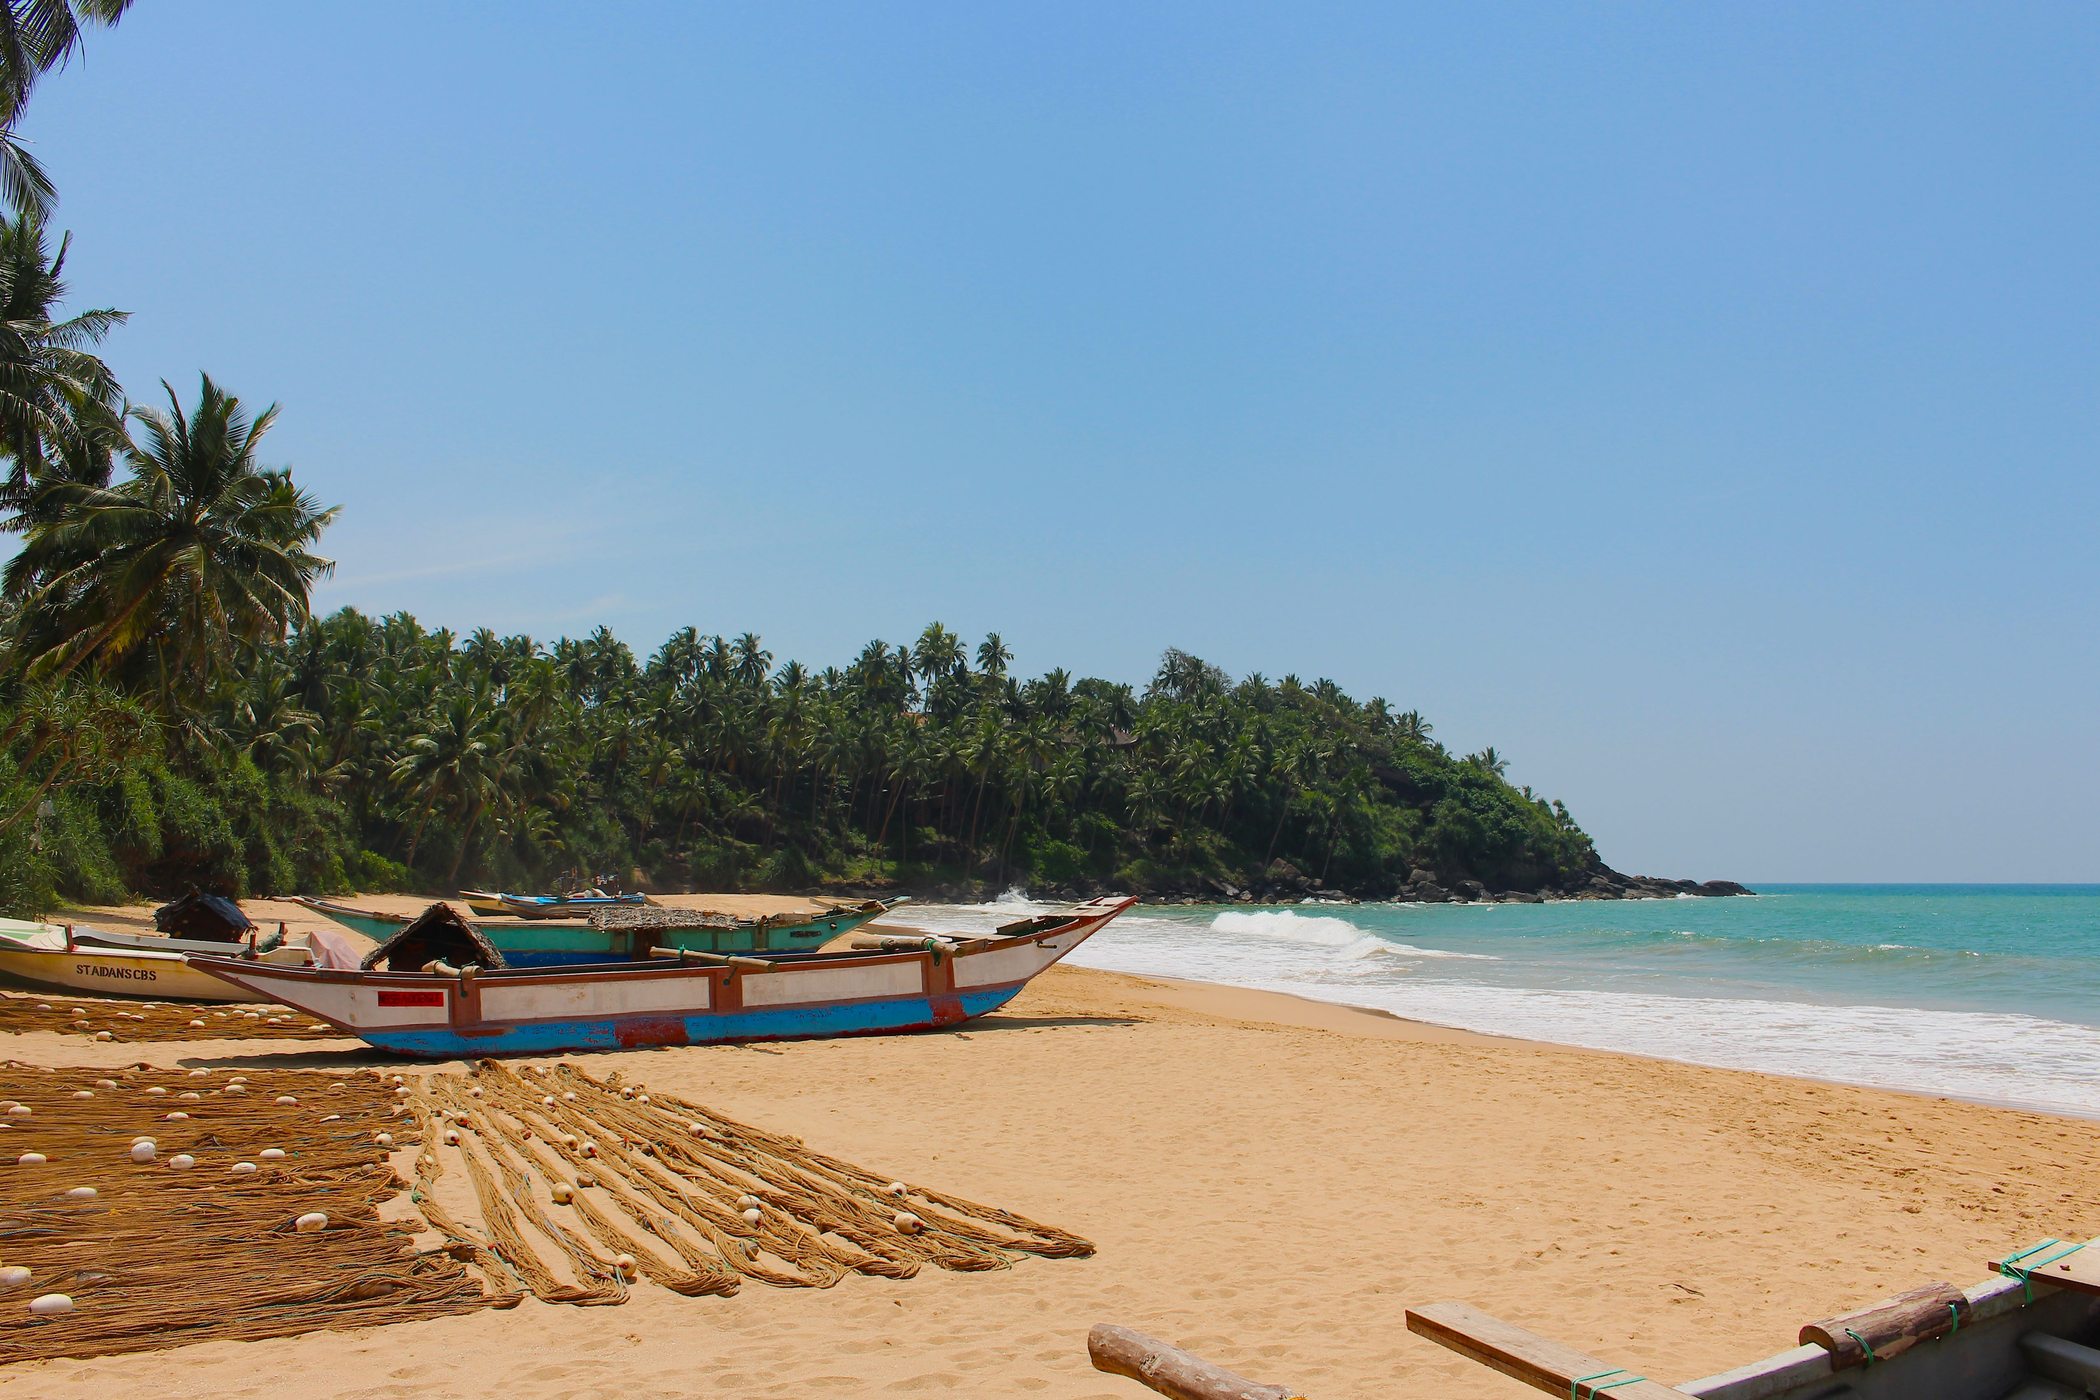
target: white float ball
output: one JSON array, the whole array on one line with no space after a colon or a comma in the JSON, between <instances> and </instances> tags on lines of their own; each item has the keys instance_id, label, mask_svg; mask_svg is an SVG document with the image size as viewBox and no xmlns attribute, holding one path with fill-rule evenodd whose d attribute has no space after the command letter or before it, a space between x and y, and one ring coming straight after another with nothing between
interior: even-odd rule
<instances>
[{"instance_id":1,"label":"white float ball","mask_svg":"<svg viewBox=\"0 0 2100 1400\"><path fill-rule=\"evenodd\" d=\"M95 1187L80 1186L68 1190L63 1194L67 1199L78 1200L86 1200L96 1198L99 1192Z\"/></svg>"},{"instance_id":2,"label":"white float ball","mask_svg":"<svg viewBox=\"0 0 2100 1400\"><path fill-rule=\"evenodd\" d=\"M762 1218L762 1211L756 1206L745 1209L742 1213L742 1217L746 1224L752 1227L758 1227Z\"/></svg>"},{"instance_id":3,"label":"white float ball","mask_svg":"<svg viewBox=\"0 0 2100 1400\"><path fill-rule=\"evenodd\" d=\"M90 1090L80 1090L74 1092L71 1097L77 1100L91 1099L95 1096Z\"/></svg>"},{"instance_id":4,"label":"white float ball","mask_svg":"<svg viewBox=\"0 0 2100 1400\"><path fill-rule=\"evenodd\" d=\"M207 1023L201 1019L192 1019L187 1024L189 1028L207 1028Z\"/></svg>"},{"instance_id":5,"label":"white float ball","mask_svg":"<svg viewBox=\"0 0 2100 1400\"><path fill-rule=\"evenodd\" d=\"M623 1277L631 1279L638 1273L638 1265L636 1259L631 1254L621 1253L616 1256L613 1262L616 1269Z\"/></svg>"},{"instance_id":6,"label":"white float ball","mask_svg":"<svg viewBox=\"0 0 2100 1400\"><path fill-rule=\"evenodd\" d=\"M243 1086L237 1083L230 1083L221 1090L222 1095L235 1096L245 1096L247 1091Z\"/></svg>"},{"instance_id":7,"label":"white float ball","mask_svg":"<svg viewBox=\"0 0 2100 1400\"><path fill-rule=\"evenodd\" d=\"M171 1169L180 1170L188 1170L196 1166L196 1160L191 1154L178 1154L169 1160L168 1164Z\"/></svg>"},{"instance_id":8,"label":"white float ball","mask_svg":"<svg viewBox=\"0 0 2100 1400\"><path fill-rule=\"evenodd\" d=\"M324 1230L328 1224L328 1216L323 1212L316 1211L300 1215L294 1222L295 1231L309 1233Z\"/></svg>"},{"instance_id":9,"label":"white float ball","mask_svg":"<svg viewBox=\"0 0 2100 1400\"><path fill-rule=\"evenodd\" d=\"M541 1101L543 1106L548 1107L553 1107L556 1103L556 1099L551 1095L545 1095Z\"/></svg>"},{"instance_id":10,"label":"white float ball","mask_svg":"<svg viewBox=\"0 0 2100 1400\"><path fill-rule=\"evenodd\" d=\"M23 1166L38 1166L46 1164L48 1159L44 1154L35 1152L28 1152L20 1155L17 1160L17 1164Z\"/></svg>"},{"instance_id":11,"label":"white float ball","mask_svg":"<svg viewBox=\"0 0 2100 1400\"><path fill-rule=\"evenodd\" d=\"M899 1232L909 1235L919 1234L924 1228L924 1222L913 1213L899 1211L893 1218L894 1223Z\"/></svg>"},{"instance_id":12,"label":"white float ball","mask_svg":"<svg viewBox=\"0 0 2100 1400\"><path fill-rule=\"evenodd\" d=\"M29 1305L29 1310L33 1315L42 1316L62 1315L73 1311L75 1306L73 1299L68 1294L52 1293L37 1297Z\"/></svg>"},{"instance_id":13,"label":"white float ball","mask_svg":"<svg viewBox=\"0 0 2100 1400\"><path fill-rule=\"evenodd\" d=\"M274 1100L277 1106L296 1106L298 1102L296 1097L289 1095L281 1095Z\"/></svg>"},{"instance_id":14,"label":"white float ball","mask_svg":"<svg viewBox=\"0 0 2100 1400\"><path fill-rule=\"evenodd\" d=\"M556 1181L550 1186L551 1199L557 1204L569 1204L574 1198L574 1188L568 1183L564 1181Z\"/></svg>"},{"instance_id":15,"label":"white float ball","mask_svg":"<svg viewBox=\"0 0 2100 1400\"><path fill-rule=\"evenodd\" d=\"M191 1116L185 1112L179 1111L174 1111L162 1116L164 1121L185 1121Z\"/></svg>"},{"instance_id":16,"label":"white float ball","mask_svg":"<svg viewBox=\"0 0 2100 1400\"><path fill-rule=\"evenodd\" d=\"M15 1287L27 1282L31 1277L31 1270L21 1266L0 1267L0 1287Z\"/></svg>"},{"instance_id":17,"label":"white float ball","mask_svg":"<svg viewBox=\"0 0 2100 1400\"><path fill-rule=\"evenodd\" d=\"M164 1087L158 1086L150 1086L143 1091L149 1096L162 1096L168 1092Z\"/></svg>"},{"instance_id":18,"label":"white float ball","mask_svg":"<svg viewBox=\"0 0 2100 1400\"><path fill-rule=\"evenodd\" d=\"M23 1117L32 1116L33 1110L27 1105L16 1103L6 1110L7 1116L14 1117Z\"/></svg>"},{"instance_id":19,"label":"white float ball","mask_svg":"<svg viewBox=\"0 0 2100 1400\"><path fill-rule=\"evenodd\" d=\"M376 1134L374 1140L375 1144L384 1147L389 1147L393 1146L394 1140L390 1133L382 1132Z\"/></svg>"},{"instance_id":20,"label":"white float ball","mask_svg":"<svg viewBox=\"0 0 2100 1400\"><path fill-rule=\"evenodd\" d=\"M237 1162L229 1169L232 1174L252 1174L258 1171L256 1164L249 1162Z\"/></svg>"},{"instance_id":21,"label":"white float ball","mask_svg":"<svg viewBox=\"0 0 2100 1400\"><path fill-rule=\"evenodd\" d=\"M271 1147L263 1150L259 1153L259 1160L271 1161L282 1160L288 1155L282 1148Z\"/></svg>"},{"instance_id":22,"label":"white float ball","mask_svg":"<svg viewBox=\"0 0 2100 1400\"><path fill-rule=\"evenodd\" d=\"M902 1181L893 1181L886 1188L889 1194L901 1198L908 1194L908 1187Z\"/></svg>"},{"instance_id":23,"label":"white float ball","mask_svg":"<svg viewBox=\"0 0 2100 1400\"><path fill-rule=\"evenodd\" d=\"M106 1030L94 1032L93 1039L99 1042L108 1042L113 1041L114 1037L113 1033ZM64 1295L47 1295L55 1297L61 1297Z\"/></svg>"},{"instance_id":24,"label":"white float ball","mask_svg":"<svg viewBox=\"0 0 2100 1400\"><path fill-rule=\"evenodd\" d=\"M142 1164L154 1162L157 1152L157 1145L149 1139L131 1145L129 1156L133 1162Z\"/></svg>"},{"instance_id":25,"label":"white float ball","mask_svg":"<svg viewBox=\"0 0 2100 1400\"><path fill-rule=\"evenodd\" d=\"M448 1128L443 1135L443 1140L447 1146L457 1146L460 1142L460 1134L456 1129Z\"/></svg>"}]
</instances>

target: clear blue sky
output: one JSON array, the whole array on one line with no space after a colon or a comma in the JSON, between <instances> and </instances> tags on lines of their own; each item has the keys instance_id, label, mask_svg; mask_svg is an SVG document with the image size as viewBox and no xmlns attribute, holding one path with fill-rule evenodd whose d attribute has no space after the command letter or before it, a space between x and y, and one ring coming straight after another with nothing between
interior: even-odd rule
<instances>
[{"instance_id":1,"label":"clear blue sky","mask_svg":"<svg viewBox=\"0 0 2100 1400\"><path fill-rule=\"evenodd\" d=\"M1241 672L1322 676L1425 712L1455 749L1497 745L1517 779L1564 798L1622 869L1752 879L2100 880L2100 219L2100 9L2088 4L994 5L140 4L36 98L26 129L60 183L78 301L134 311L108 352L136 399L204 370L284 416L271 445L344 518L327 541L341 568L320 601L549 637L606 623L644 654L676 626L761 633L778 654L821 665L939 619L970 636L1002 630L1019 663L1142 681L1169 644Z\"/></svg>"}]
</instances>

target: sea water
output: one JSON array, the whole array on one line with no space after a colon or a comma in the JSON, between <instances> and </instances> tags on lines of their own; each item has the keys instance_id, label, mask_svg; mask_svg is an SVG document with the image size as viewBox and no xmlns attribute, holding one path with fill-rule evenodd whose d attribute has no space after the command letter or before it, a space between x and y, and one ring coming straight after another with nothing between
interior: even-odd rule
<instances>
[{"instance_id":1,"label":"sea water","mask_svg":"<svg viewBox=\"0 0 2100 1400\"><path fill-rule=\"evenodd\" d=\"M1845 886L1765 886L1753 897L1501 905L1138 906L1073 954L1077 965L1282 991L1472 1031L2100 1117L2100 886ZM1017 891L992 905L908 905L887 920L935 931L983 932L1038 907Z\"/></svg>"}]
</instances>

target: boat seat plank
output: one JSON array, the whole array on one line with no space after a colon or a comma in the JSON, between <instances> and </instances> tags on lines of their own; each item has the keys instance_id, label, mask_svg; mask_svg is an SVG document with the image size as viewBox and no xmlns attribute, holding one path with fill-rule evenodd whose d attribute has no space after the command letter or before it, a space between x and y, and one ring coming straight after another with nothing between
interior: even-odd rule
<instances>
[{"instance_id":1,"label":"boat seat plank","mask_svg":"<svg viewBox=\"0 0 2100 1400\"><path fill-rule=\"evenodd\" d=\"M1644 1378L1625 1384L1613 1384L1639 1373L1635 1371L1615 1371L1612 1364L1499 1320L1461 1302L1445 1302L1405 1312L1409 1330L1538 1389L1581 1400L1641 1400L1688 1400L1684 1391Z\"/></svg>"},{"instance_id":2,"label":"boat seat plank","mask_svg":"<svg viewBox=\"0 0 2100 1400\"><path fill-rule=\"evenodd\" d=\"M2002 1260L1993 1260L1990 1265L1993 1271L2018 1277L2026 1273L2036 1285L2046 1285L2100 1296L2100 1240L2094 1240L2059 1258L2051 1259L2047 1257L2072 1246L2075 1242L2068 1241L2035 1255L2032 1261L2020 1261L2009 1271Z\"/></svg>"}]
</instances>

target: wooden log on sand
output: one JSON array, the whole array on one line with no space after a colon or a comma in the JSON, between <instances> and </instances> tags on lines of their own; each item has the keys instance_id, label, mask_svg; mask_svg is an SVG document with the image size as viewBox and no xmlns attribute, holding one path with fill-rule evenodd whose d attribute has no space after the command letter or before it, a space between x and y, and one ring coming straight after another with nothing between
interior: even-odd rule
<instances>
[{"instance_id":1,"label":"wooden log on sand","mask_svg":"<svg viewBox=\"0 0 2100 1400\"><path fill-rule=\"evenodd\" d=\"M1088 1349L1093 1366L1100 1371L1130 1378L1173 1400L1303 1400L1293 1390L1249 1381L1178 1348L1128 1328L1106 1323L1094 1325L1088 1336Z\"/></svg>"},{"instance_id":2,"label":"wooden log on sand","mask_svg":"<svg viewBox=\"0 0 2100 1400\"><path fill-rule=\"evenodd\" d=\"M1803 1326L1798 1337L1801 1343L1819 1345L1830 1352L1834 1370L1890 1359L1921 1341L1947 1334L1969 1318L1970 1304L1965 1294L1951 1283L1935 1282L1869 1307Z\"/></svg>"}]
</instances>

